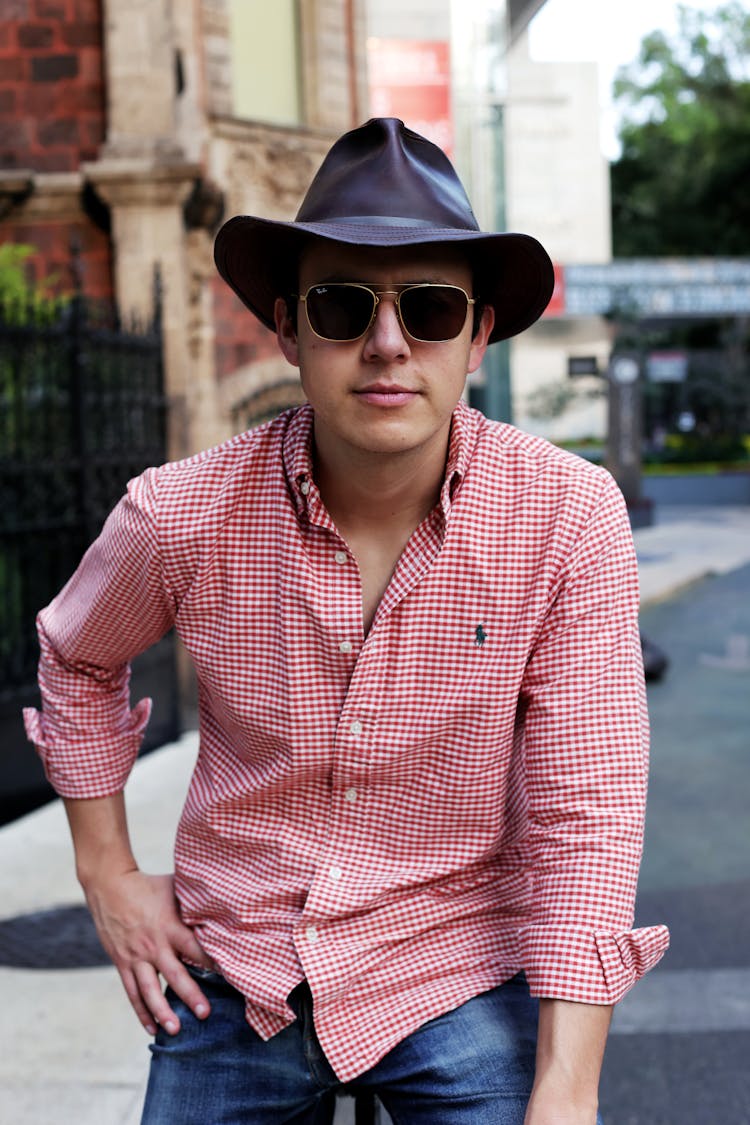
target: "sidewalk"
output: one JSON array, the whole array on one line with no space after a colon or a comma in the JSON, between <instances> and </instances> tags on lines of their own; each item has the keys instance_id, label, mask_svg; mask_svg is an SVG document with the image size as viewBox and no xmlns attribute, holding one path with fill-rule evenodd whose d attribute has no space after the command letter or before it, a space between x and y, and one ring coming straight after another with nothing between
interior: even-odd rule
<instances>
[{"instance_id":1,"label":"sidewalk","mask_svg":"<svg viewBox=\"0 0 750 1125\"><path fill-rule=\"evenodd\" d=\"M26 968L11 967L23 961L23 944L33 945L35 933L56 927L59 934L83 900L74 875L72 852L62 805L57 801L0 830L0 986L3 998L0 1032L0 1096L3 1106L2 1120L19 1125L40 1125L53 1120L59 1125L138 1125L147 1065L147 1038L130 1009L112 967ZM710 573L725 573L750 562L750 508L659 509L655 526L635 532L644 604L656 603ZM171 868L171 842L197 750L197 735L193 732L139 761L128 785L127 798L136 855L143 867L154 872ZM336 1121L352 1121L350 1103L344 1103ZM658 990L650 990L644 1004L659 1004ZM627 999L622 1006L623 1031L627 1028ZM633 1008L632 1019L641 1020L641 1011ZM52 912L43 918L34 917L43 910ZM19 957L13 958L13 936ZM658 1018L650 1009L649 1020Z\"/></svg>"}]
</instances>

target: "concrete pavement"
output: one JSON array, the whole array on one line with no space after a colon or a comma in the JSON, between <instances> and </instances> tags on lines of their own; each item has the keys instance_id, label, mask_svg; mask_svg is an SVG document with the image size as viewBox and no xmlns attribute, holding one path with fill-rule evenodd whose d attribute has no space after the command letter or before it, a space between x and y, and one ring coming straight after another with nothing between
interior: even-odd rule
<instances>
[{"instance_id":1,"label":"concrete pavement","mask_svg":"<svg viewBox=\"0 0 750 1125\"><path fill-rule=\"evenodd\" d=\"M0 1119L16 1125L40 1125L53 1120L60 1125L137 1125L147 1067L147 1039L126 1002L114 969L97 962L96 943L64 940L66 931L80 935L82 895L74 877L72 853L62 806L57 801L0 830L0 1056ZM727 574L750 563L750 508L680 509L658 511L655 526L635 532L644 605L654 607L709 574ZM191 731L178 741L140 760L128 784L127 799L136 854L145 870L168 870L171 865L171 843L197 749L197 735ZM683 979L677 1000L675 979L653 973L619 1007L614 1032L634 1043L641 1028L673 1027L688 993L699 996L703 978ZM711 983L718 986L721 1029L749 1030L746 1009L735 1001L743 984L729 965ZM741 637L723 653L706 654L741 661L745 650ZM27 967L36 948L48 951L40 960L51 967ZM352 1121L351 1103L344 1102L337 1121Z\"/></svg>"}]
</instances>

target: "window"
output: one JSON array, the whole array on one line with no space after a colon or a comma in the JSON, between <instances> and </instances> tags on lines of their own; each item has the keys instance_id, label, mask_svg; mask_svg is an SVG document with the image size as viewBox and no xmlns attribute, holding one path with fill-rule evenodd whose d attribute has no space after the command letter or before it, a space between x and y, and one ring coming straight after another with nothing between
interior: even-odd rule
<instances>
[{"instance_id":1,"label":"window","mask_svg":"<svg viewBox=\"0 0 750 1125\"><path fill-rule=\"evenodd\" d=\"M297 0L263 0L230 0L230 28L232 52L232 78L234 111L237 116L278 124L296 124L300 122L299 31Z\"/></svg>"}]
</instances>

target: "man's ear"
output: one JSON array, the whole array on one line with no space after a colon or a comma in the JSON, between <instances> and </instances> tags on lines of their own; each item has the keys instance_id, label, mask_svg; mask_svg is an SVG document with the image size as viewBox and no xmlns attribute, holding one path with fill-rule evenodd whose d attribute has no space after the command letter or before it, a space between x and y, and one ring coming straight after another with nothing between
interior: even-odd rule
<instances>
[{"instance_id":1,"label":"man's ear","mask_svg":"<svg viewBox=\"0 0 750 1125\"><path fill-rule=\"evenodd\" d=\"M467 373L473 372L480 366L488 345L489 338L494 327L495 319L494 307L484 305L478 328L471 343Z\"/></svg>"},{"instance_id":2,"label":"man's ear","mask_svg":"<svg viewBox=\"0 0 750 1125\"><path fill-rule=\"evenodd\" d=\"M278 343L281 351L288 362L294 366L299 366L299 353L296 329L285 298L277 297L274 306L274 318Z\"/></svg>"}]
</instances>

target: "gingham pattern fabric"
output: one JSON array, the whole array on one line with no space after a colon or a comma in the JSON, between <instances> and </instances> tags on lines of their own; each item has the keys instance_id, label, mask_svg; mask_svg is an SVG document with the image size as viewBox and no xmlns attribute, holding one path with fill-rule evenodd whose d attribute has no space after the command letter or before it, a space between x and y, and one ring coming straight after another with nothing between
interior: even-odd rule
<instances>
[{"instance_id":1,"label":"gingham pattern fabric","mask_svg":"<svg viewBox=\"0 0 750 1125\"><path fill-rule=\"evenodd\" d=\"M285 998L304 976L313 991L318 1038L343 1081L363 1071L417 1026L524 969L535 995L595 1003L615 1002L663 953L669 937L663 926L630 931L642 839L647 766L647 719L637 623L638 576L627 516L620 493L607 472L459 404L454 415L447 468L439 502L408 543L365 637L358 566L325 510L311 471L311 409L306 406L193 459L149 470L134 481L65 590L40 614L42 713L26 712L27 729L59 794L81 798L110 794L125 785L148 714L148 700L129 710L127 662L175 625L195 663L200 685L200 753L176 839L176 888L184 917L229 980L247 997L247 1019L264 1038L294 1018Z\"/></svg>"}]
</instances>

